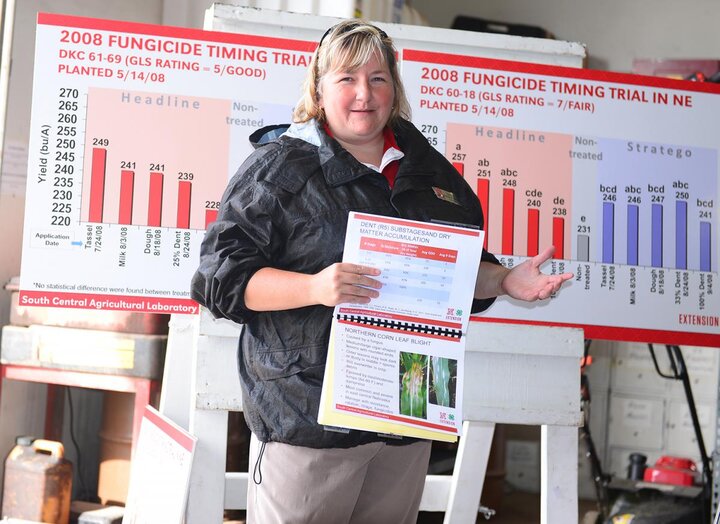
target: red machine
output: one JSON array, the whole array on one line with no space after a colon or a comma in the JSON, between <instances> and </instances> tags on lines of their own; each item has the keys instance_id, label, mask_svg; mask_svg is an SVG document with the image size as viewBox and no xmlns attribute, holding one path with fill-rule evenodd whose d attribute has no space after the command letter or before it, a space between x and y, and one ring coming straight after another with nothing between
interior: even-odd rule
<instances>
[{"instance_id":1,"label":"red machine","mask_svg":"<svg viewBox=\"0 0 720 524\"><path fill-rule=\"evenodd\" d=\"M646 482L687 486L697 485L698 471L696 465L692 460L684 458L668 456L661 456L656 462L654 466L649 466L645 469L643 479Z\"/></svg>"}]
</instances>

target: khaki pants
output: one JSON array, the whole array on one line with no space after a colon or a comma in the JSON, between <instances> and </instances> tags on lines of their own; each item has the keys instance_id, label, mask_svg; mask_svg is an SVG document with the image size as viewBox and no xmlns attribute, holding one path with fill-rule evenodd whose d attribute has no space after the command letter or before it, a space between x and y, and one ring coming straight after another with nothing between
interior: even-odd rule
<instances>
[{"instance_id":1,"label":"khaki pants","mask_svg":"<svg viewBox=\"0 0 720 524\"><path fill-rule=\"evenodd\" d=\"M373 443L346 449L316 449L271 442L266 444L259 466L262 479L259 485L252 479L261 444L253 434L250 442L247 524L415 524L428 466L431 446L429 440L401 446L390 446L383 443Z\"/></svg>"}]
</instances>

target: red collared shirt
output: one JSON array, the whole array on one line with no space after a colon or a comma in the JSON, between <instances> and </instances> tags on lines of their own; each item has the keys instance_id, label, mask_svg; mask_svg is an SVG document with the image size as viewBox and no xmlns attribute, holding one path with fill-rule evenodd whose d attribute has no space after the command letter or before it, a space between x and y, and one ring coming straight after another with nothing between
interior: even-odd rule
<instances>
[{"instance_id":1,"label":"red collared shirt","mask_svg":"<svg viewBox=\"0 0 720 524\"><path fill-rule=\"evenodd\" d=\"M383 155L379 167L369 163L363 163L363 164L378 172L383 174L387 180L390 187L392 189L399 167L399 161L404 155L399 148L391 129L386 126L383 131L384 144L383 145ZM334 138L330 129L325 122L324 130L330 137Z\"/></svg>"}]
</instances>

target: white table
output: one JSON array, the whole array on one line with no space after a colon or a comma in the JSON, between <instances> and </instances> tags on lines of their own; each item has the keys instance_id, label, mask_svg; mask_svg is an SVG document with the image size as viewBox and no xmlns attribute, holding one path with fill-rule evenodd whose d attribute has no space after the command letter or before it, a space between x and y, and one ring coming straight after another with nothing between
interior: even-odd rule
<instances>
[{"instance_id":1,"label":"white table","mask_svg":"<svg viewBox=\"0 0 720 524\"><path fill-rule=\"evenodd\" d=\"M576 329L478 322L470 322L465 365L464 430L452 475L428 475L420 507L421 511L445 511L445 524L472 523L476 521L495 423L541 425L541 524L577 523L578 428L582 420L580 401L580 362L583 352L583 331ZM199 317L173 315L170 326L160 410L198 438L188 500L187 524L221 524L224 509L245 509L248 473L225 473L226 454L227 412L242 410L242 397L237 375L236 355L239 326L227 321L216 321L204 310Z\"/></svg>"}]
</instances>

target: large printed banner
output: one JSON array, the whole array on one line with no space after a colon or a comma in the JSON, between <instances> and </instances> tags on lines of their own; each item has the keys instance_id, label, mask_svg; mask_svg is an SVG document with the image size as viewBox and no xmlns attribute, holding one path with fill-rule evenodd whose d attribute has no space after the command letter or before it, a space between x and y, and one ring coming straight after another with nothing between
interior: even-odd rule
<instances>
[{"instance_id":1,"label":"large printed banner","mask_svg":"<svg viewBox=\"0 0 720 524\"><path fill-rule=\"evenodd\" d=\"M402 73L416 124L436 148L445 154L476 192L487 215L485 246L511 267L553 243L556 257L544 270L575 273L575 278L554 299L530 306L502 298L479 319L585 327L587 337L720 346L720 301L718 297L718 167L720 90L714 85L494 60L417 49L399 40ZM281 35L253 36L42 14L38 20L20 304L190 314L198 310L188 293L205 227L216 218L218 202L228 179L251 151L246 137L263 124L288 123L316 42L282 39Z\"/></svg>"},{"instance_id":2,"label":"large printed banner","mask_svg":"<svg viewBox=\"0 0 720 524\"><path fill-rule=\"evenodd\" d=\"M170 313L196 313L199 306L189 298L189 282L198 262L199 248L207 225L216 219L219 200L228 180L251 151L247 136L262 125L288 121L315 44L307 42L41 14L38 19L28 182L21 278L21 304Z\"/></svg>"},{"instance_id":3,"label":"large printed banner","mask_svg":"<svg viewBox=\"0 0 720 524\"><path fill-rule=\"evenodd\" d=\"M718 286L718 150L720 135L716 120L720 110L720 89L713 85L501 61L403 49L403 77L411 95L414 121L456 167L476 192L486 214L486 247L510 267L554 244L556 250L551 272L573 272L575 277L554 300L530 306L501 298L482 318L586 326L587 338L658 341L720 346L720 292Z\"/></svg>"}]
</instances>

